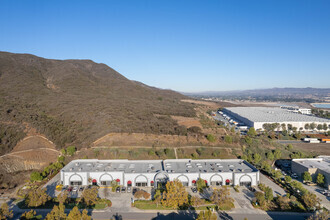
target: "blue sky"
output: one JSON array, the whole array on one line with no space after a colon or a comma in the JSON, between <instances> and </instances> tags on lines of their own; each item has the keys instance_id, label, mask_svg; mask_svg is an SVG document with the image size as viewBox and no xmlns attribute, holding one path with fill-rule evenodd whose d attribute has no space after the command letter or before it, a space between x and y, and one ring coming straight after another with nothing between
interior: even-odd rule
<instances>
[{"instance_id":1,"label":"blue sky","mask_svg":"<svg viewBox=\"0 0 330 220\"><path fill-rule=\"evenodd\" d=\"M244 0L240 1L219 0L211 1L155 0L145 1L141 0L129 1L124 0L110 1L66 1L36 0L30 1L0 0L0 50L18 53L29 53L46 58L61 59L91 59L96 62L105 63L130 79L140 81L152 86L188 92L211 91L281 87L314 87L325 88L330 86L330 1L312 0Z\"/></svg>"}]
</instances>

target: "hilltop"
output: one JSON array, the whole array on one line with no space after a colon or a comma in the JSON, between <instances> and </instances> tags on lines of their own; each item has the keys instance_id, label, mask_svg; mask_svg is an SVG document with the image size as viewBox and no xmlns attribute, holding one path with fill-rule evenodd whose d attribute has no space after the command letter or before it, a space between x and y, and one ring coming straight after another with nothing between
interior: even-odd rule
<instances>
[{"instance_id":1,"label":"hilltop","mask_svg":"<svg viewBox=\"0 0 330 220\"><path fill-rule=\"evenodd\" d=\"M29 129L36 129L37 133L44 135L59 148L74 144L78 148L87 147L95 140L111 132L120 133L126 132L131 133L177 134L179 126L172 116L195 117L194 104L180 101L186 97L171 90L164 90L148 86L142 83L130 80L126 78L113 69L104 64L94 62L90 60L60 60L46 59L28 54L16 54L0 51L0 148L1 154L10 152L17 143L25 137Z\"/></svg>"}]
</instances>

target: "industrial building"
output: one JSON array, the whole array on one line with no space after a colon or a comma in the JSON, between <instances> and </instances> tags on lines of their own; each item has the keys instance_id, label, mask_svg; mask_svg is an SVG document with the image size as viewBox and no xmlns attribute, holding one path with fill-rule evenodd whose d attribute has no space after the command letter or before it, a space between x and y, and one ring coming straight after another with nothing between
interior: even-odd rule
<instances>
[{"instance_id":1,"label":"industrial building","mask_svg":"<svg viewBox=\"0 0 330 220\"><path fill-rule=\"evenodd\" d=\"M86 159L72 161L63 168L60 173L61 177L61 183L64 185L92 185L110 186L112 181L116 181L119 185L141 187L156 187L160 184L164 184L168 181L172 181L176 179L180 180L184 186L191 186L195 185L197 180L201 178L209 185L213 186L230 185L241 185L254 186L259 183L259 171L246 161L238 159L210 159L200 160L182 159L160 160L108 160Z\"/></svg>"},{"instance_id":2,"label":"industrial building","mask_svg":"<svg viewBox=\"0 0 330 220\"><path fill-rule=\"evenodd\" d=\"M228 108L224 108L223 112L238 121L241 122L250 127L254 127L257 130L263 130L263 124L269 123L270 124L274 123L285 124L287 125L290 124L298 130L305 130L305 124L315 123L316 125L321 124L321 125L325 124L329 127L330 123L330 119L320 118L315 116L302 114L293 112L289 110L278 107L230 107ZM279 125L278 130L283 129Z\"/></svg>"},{"instance_id":3,"label":"industrial building","mask_svg":"<svg viewBox=\"0 0 330 220\"><path fill-rule=\"evenodd\" d=\"M328 156L322 156L324 157L313 158L297 159L293 159L291 164L291 168L292 172L297 174L301 179L303 174L306 171L310 173L313 179L313 181L316 181L317 175L320 173L324 175L324 186L328 189L330 189L330 157Z\"/></svg>"}]
</instances>

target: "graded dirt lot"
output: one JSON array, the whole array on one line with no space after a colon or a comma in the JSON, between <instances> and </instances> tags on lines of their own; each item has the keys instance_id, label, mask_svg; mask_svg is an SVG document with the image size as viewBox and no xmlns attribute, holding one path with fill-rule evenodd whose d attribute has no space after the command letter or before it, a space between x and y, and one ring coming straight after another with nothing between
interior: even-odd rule
<instances>
[{"instance_id":1,"label":"graded dirt lot","mask_svg":"<svg viewBox=\"0 0 330 220\"><path fill-rule=\"evenodd\" d=\"M174 116L170 116L175 120L176 120L179 125L182 125L188 128L191 127L196 126L202 128L202 126L199 120L195 118L191 117Z\"/></svg>"},{"instance_id":2,"label":"graded dirt lot","mask_svg":"<svg viewBox=\"0 0 330 220\"><path fill-rule=\"evenodd\" d=\"M317 155L330 155L330 143L305 143L301 142L303 143L298 143L292 144L295 150L296 149L297 149L307 153L311 153Z\"/></svg>"}]
</instances>

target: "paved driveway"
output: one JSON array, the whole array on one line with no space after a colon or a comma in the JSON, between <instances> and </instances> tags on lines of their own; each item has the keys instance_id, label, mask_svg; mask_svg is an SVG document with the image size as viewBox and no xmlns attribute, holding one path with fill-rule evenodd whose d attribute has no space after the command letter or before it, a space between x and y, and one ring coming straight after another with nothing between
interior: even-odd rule
<instances>
[{"instance_id":1,"label":"paved driveway","mask_svg":"<svg viewBox=\"0 0 330 220\"><path fill-rule=\"evenodd\" d=\"M321 205L325 207L329 210L330 210L330 197L327 197L320 193L320 192L325 189L318 186L309 186L304 184L303 186L309 191L312 193L314 193L320 200Z\"/></svg>"},{"instance_id":2,"label":"paved driveway","mask_svg":"<svg viewBox=\"0 0 330 220\"><path fill-rule=\"evenodd\" d=\"M271 188L272 188L274 196L279 195L284 196L282 195L286 195L286 193L283 188L282 188L267 177L261 173L260 174L260 182Z\"/></svg>"}]
</instances>

